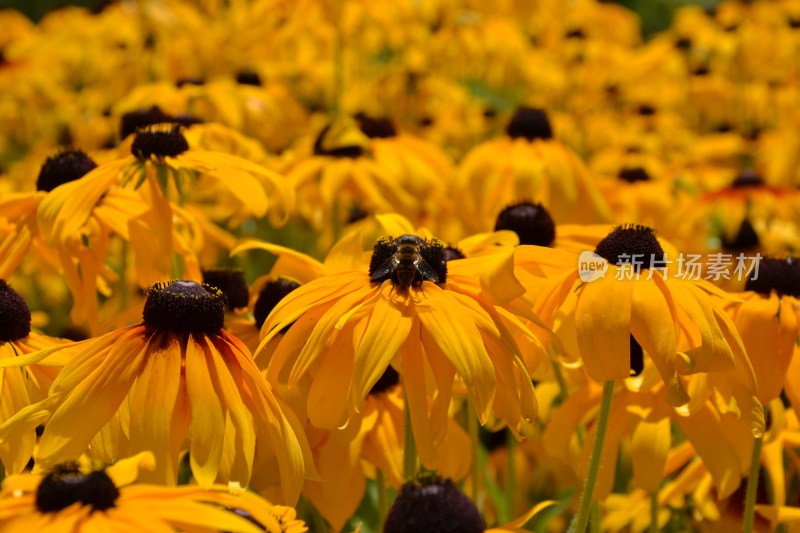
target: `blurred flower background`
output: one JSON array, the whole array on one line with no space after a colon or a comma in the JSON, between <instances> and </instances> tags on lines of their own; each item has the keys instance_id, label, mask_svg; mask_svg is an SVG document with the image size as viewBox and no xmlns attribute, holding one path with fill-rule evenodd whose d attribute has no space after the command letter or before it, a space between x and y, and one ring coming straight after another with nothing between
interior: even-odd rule
<instances>
[{"instance_id":1,"label":"blurred flower background","mask_svg":"<svg viewBox=\"0 0 800 533\"><path fill-rule=\"evenodd\" d=\"M137 0L62 2L0 2L0 478L0 531L198 530L294 532L583 531L800 531L800 0L569 0L389 0Z\"/></svg>"}]
</instances>

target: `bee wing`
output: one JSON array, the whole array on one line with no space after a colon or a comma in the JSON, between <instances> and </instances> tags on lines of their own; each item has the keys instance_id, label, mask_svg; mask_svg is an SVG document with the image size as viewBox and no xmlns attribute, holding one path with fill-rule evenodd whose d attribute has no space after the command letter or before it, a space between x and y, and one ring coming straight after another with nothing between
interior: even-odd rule
<instances>
[{"instance_id":1,"label":"bee wing","mask_svg":"<svg viewBox=\"0 0 800 533\"><path fill-rule=\"evenodd\" d=\"M432 281L435 283L439 283L439 279L438 276L431 266L421 257L419 257L414 261L414 265L422 276L423 280L427 280Z\"/></svg>"},{"instance_id":2,"label":"bee wing","mask_svg":"<svg viewBox=\"0 0 800 533\"><path fill-rule=\"evenodd\" d=\"M397 265L398 261L396 257L392 256L377 269L373 273L370 277L370 282L383 281L389 277L392 273Z\"/></svg>"}]
</instances>

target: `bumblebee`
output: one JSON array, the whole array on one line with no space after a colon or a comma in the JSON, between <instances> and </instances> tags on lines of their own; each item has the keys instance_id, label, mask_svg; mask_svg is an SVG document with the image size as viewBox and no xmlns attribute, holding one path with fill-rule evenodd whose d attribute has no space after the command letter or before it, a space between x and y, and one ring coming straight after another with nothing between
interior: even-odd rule
<instances>
[{"instance_id":1,"label":"bumblebee","mask_svg":"<svg viewBox=\"0 0 800 533\"><path fill-rule=\"evenodd\" d=\"M436 283L440 282L439 277L432 267L425 260L420 253L420 249L426 245L425 241L416 235L406 234L400 236L392 242L392 246L396 246L396 252L370 275L371 282L380 281L388 276L401 290L406 290L412 286L421 284L425 279Z\"/></svg>"}]
</instances>

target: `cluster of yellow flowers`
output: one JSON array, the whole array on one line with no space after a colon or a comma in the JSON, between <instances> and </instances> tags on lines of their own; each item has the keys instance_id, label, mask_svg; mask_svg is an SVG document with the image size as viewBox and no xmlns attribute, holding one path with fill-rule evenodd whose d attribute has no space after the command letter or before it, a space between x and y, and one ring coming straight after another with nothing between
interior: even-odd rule
<instances>
[{"instance_id":1,"label":"cluster of yellow flowers","mask_svg":"<svg viewBox=\"0 0 800 533\"><path fill-rule=\"evenodd\" d=\"M456 0L119 0L96 12L64 7L35 24L14 11L0 10L0 456L6 476L0 491L0 531L226 531L399 533L561 531L761 531L800 528L800 36L800 0L730 1L712 10L682 7L668 30L643 42L637 16L617 4L592 0L519 2Z\"/></svg>"}]
</instances>

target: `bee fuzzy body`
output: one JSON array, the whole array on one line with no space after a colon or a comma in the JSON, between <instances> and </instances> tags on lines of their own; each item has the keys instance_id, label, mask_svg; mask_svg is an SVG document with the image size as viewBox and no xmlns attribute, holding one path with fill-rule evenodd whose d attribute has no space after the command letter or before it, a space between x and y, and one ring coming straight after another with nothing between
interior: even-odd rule
<instances>
[{"instance_id":1,"label":"bee fuzzy body","mask_svg":"<svg viewBox=\"0 0 800 533\"><path fill-rule=\"evenodd\" d=\"M382 281L388 278L401 290L406 290L413 286L418 286L426 280L436 283L440 282L439 276L423 257L421 253L428 245L426 241L415 235L403 235L392 241L391 246L396 249L392 255L371 273L370 281Z\"/></svg>"}]
</instances>

